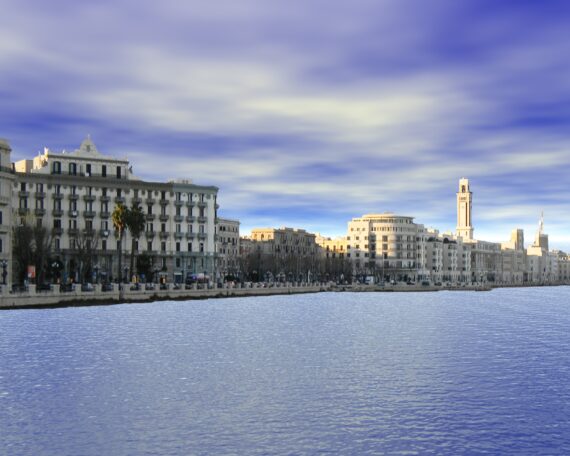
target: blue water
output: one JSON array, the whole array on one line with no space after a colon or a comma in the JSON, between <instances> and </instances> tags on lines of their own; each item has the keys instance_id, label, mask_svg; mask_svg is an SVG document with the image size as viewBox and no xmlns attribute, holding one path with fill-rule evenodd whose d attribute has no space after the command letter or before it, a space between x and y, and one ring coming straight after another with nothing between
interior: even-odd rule
<instances>
[{"instance_id":1,"label":"blue water","mask_svg":"<svg viewBox=\"0 0 570 456\"><path fill-rule=\"evenodd\" d=\"M282 296L0 312L0 455L18 455L359 454L570 454L570 287L496 290L488 292L388 293L326 293L297 296Z\"/></svg>"}]
</instances>

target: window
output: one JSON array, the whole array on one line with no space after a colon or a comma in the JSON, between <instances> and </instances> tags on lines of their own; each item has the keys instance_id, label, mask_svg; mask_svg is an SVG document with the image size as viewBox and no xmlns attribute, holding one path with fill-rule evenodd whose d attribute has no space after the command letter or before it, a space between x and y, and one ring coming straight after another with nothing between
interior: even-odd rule
<instances>
[{"instance_id":1,"label":"window","mask_svg":"<svg viewBox=\"0 0 570 456\"><path fill-rule=\"evenodd\" d=\"M2 211L0 211L0 226L2 223Z\"/></svg>"},{"instance_id":2,"label":"window","mask_svg":"<svg viewBox=\"0 0 570 456\"><path fill-rule=\"evenodd\" d=\"M54 219L54 228L61 228L61 219Z\"/></svg>"},{"instance_id":3,"label":"window","mask_svg":"<svg viewBox=\"0 0 570 456\"><path fill-rule=\"evenodd\" d=\"M55 174L61 174L61 162L57 161L56 160L53 164L52 173Z\"/></svg>"},{"instance_id":4,"label":"window","mask_svg":"<svg viewBox=\"0 0 570 456\"><path fill-rule=\"evenodd\" d=\"M3 243L1 237L0 240L0 252L3 252Z\"/></svg>"},{"instance_id":5,"label":"window","mask_svg":"<svg viewBox=\"0 0 570 456\"><path fill-rule=\"evenodd\" d=\"M86 176L91 176L91 164L87 164L86 167Z\"/></svg>"},{"instance_id":6,"label":"window","mask_svg":"<svg viewBox=\"0 0 570 456\"><path fill-rule=\"evenodd\" d=\"M161 242L161 251L164 252L166 251L166 242L162 241L164 242Z\"/></svg>"},{"instance_id":7,"label":"window","mask_svg":"<svg viewBox=\"0 0 570 456\"><path fill-rule=\"evenodd\" d=\"M122 167L118 166L116 168L116 176L119 180L121 177L121 168Z\"/></svg>"},{"instance_id":8,"label":"window","mask_svg":"<svg viewBox=\"0 0 570 456\"><path fill-rule=\"evenodd\" d=\"M60 240L61 239L57 238L55 240L55 250L58 251L60 250Z\"/></svg>"},{"instance_id":9,"label":"window","mask_svg":"<svg viewBox=\"0 0 570 456\"><path fill-rule=\"evenodd\" d=\"M102 177L106 177L107 175L107 167L106 165L102 165Z\"/></svg>"},{"instance_id":10,"label":"window","mask_svg":"<svg viewBox=\"0 0 570 456\"><path fill-rule=\"evenodd\" d=\"M200 252L203 253L204 251L204 244L202 243L200 243Z\"/></svg>"},{"instance_id":11,"label":"window","mask_svg":"<svg viewBox=\"0 0 570 456\"><path fill-rule=\"evenodd\" d=\"M176 242L176 252L180 252L180 246L181 248L180 243L180 242Z\"/></svg>"},{"instance_id":12,"label":"window","mask_svg":"<svg viewBox=\"0 0 570 456\"><path fill-rule=\"evenodd\" d=\"M107 250L107 241L108 240L104 239L102 241L102 250Z\"/></svg>"},{"instance_id":13,"label":"window","mask_svg":"<svg viewBox=\"0 0 570 456\"><path fill-rule=\"evenodd\" d=\"M148 204L147 207L147 214L152 214L152 210L153 206L152 204Z\"/></svg>"},{"instance_id":14,"label":"window","mask_svg":"<svg viewBox=\"0 0 570 456\"><path fill-rule=\"evenodd\" d=\"M76 175L77 173L77 164L75 163L69 163L69 174L72 175Z\"/></svg>"},{"instance_id":15,"label":"window","mask_svg":"<svg viewBox=\"0 0 570 456\"><path fill-rule=\"evenodd\" d=\"M106 220L102 220L101 223L101 228L103 231L107 231L108 229L108 221Z\"/></svg>"},{"instance_id":16,"label":"window","mask_svg":"<svg viewBox=\"0 0 570 456\"><path fill-rule=\"evenodd\" d=\"M148 251L152 251L152 240L148 240L150 241L147 241L147 249Z\"/></svg>"},{"instance_id":17,"label":"window","mask_svg":"<svg viewBox=\"0 0 570 456\"><path fill-rule=\"evenodd\" d=\"M190 241L188 244L188 252L191 252L192 250L192 244Z\"/></svg>"},{"instance_id":18,"label":"window","mask_svg":"<svg viewBox=\"0 0 570 456\"><path fill-rule=\"evenodd\" d=\"M161 232L166 232L166 225L167 224L163 223L161 225Z\"/></svg>"},{"instance_id":19,"label":"window","mask_svg":"<svg viewBox=\"0 0 570 456\"><path fill-rule=\"evenodd\" d=\"M181 260L180 258L176 258L175 260L176 268L180 268L181 266Z\"/></svg>"},{"instance_id":20,"label":"window","mask_svg":"<svg viewBox=\"0 0 570 456\"><path fill-rule=\"evenodd\" d=\"M117 196L118 198L122 197L122 191L121 189L117 189Z\"/></svg>"}]
</instances>

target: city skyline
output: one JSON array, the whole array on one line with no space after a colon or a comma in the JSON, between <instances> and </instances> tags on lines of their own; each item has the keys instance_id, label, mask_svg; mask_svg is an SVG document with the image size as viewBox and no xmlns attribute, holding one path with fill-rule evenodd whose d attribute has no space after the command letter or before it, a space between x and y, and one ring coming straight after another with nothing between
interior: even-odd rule
<instances>
[{"instance_id":1,"label":"city skyline","mask_svg":"<svg viewBox=\"0 0 570 456\"><path fill-rule=\"evenodd\" d=\"M360 214L389 211L415 217L416 221L443 231L455 230L455 195L457 179L468 176L472 185L474 238L504 242L513 228L524 228L527 242L532 239L542 210L552 247L570 250L568 173L570 166L568 97L568 6L562 2L541 3L441 2L356 2L344 7L317 1L275 5L254 1L174 4L135 2L85 4L25 1L5 7L0 23L1 136L11 141L13 160L31 158L45 146L54 151L75 150L89 132L102 154L128 157L140 178L161 181L182 176L200 185L218 185L221 215L242 221L242 231L268 226L293 226L330 236L345 235L348 221Z\"/></svg>"}]
</instances>

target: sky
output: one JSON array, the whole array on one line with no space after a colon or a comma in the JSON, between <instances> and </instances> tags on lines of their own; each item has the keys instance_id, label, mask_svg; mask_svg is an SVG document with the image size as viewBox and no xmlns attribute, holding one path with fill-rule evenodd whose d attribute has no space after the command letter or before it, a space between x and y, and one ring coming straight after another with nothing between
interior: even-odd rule
<instances>
[{"instance_id":1,"label":"sky","mask_svg":"<svg viewBox=\"0 0 570 456\"><path fill-rule=\"evenodd\" d=\"M0 1L0 135L11 143L13 161L34 156L46 146L55 151L74 150L89 133L101 154L129 158L136 175L149 181L188 177L198 184L219 186L220 216L240 219L242 234L254 227L289 226L333 236L346 234L347 221L363 214L390 211L415 217L417 222L445 231L456 229L456 195L459 177L469 177L473 194L473 221L476 238L494 241L508 240L512 228L524 228L527 243L532 242L542 210L551 247L570 250L570 1L353 0L344 3L321 0L192 0Z\"/></svg>"}]
</instances>

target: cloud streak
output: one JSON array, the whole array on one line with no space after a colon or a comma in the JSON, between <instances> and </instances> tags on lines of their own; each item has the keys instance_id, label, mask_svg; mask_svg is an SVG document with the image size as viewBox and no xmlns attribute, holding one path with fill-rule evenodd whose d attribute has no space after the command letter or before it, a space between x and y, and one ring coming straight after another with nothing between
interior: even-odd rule
<instances>
[{"instance_id":1,"label":"cloud streak","mask_svg":"<svg viewBox=\"0 0 570 456\"><path fill-rule=\"evenodd\" d=\"M454 228L456 179L467 175L475 190L475 233L502 240L514 226L535 228L539 210L544 208L551 235L569 250L570 196L566 177L570 168L570 61L570 33L565 24L570 8L563 2L500 4L483 1L357 1L343 6L320 0L271 5L264 1L116 2L79 3L59 0L52 5L26 0L6 6L0 22L0 55L1 135L11 140L15 159L33 156L42 147L73 149L90 132L103 154L129 157L137 174L146 179L191 178L196 182L219 186L222 214L240 219L245 229L261 225L294 225L334 235L344 233L349 218L386 209L415 216L419 222L446 230Z\"/></svg>"}]
</instances>

